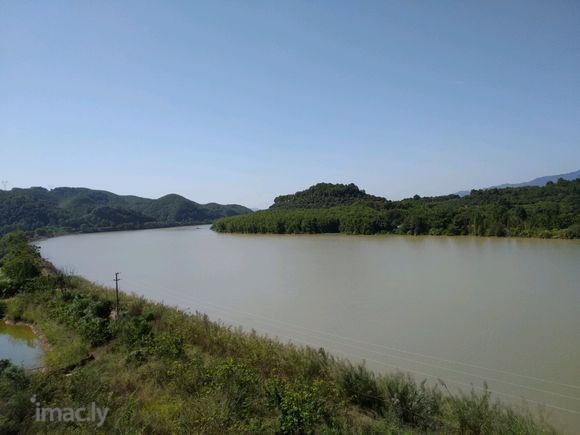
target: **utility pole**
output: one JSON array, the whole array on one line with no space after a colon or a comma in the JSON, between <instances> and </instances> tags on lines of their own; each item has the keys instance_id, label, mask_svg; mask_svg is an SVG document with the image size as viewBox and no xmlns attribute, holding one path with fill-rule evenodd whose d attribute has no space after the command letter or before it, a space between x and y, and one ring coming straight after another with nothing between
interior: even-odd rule
<instances>
[{"instance_id":1,"label":"utility pole","mask_svg":"<svg viewBox=\"0 0 580 435\"><path fill-rule=\"evenodd\" d=\"M116 318L118 318L119 314L119 285L118 283L121 279L117 276L121 273L120 272L116 272L115 275L115 279L114 279L116 286Z\"/></svg>"}]
</instances>

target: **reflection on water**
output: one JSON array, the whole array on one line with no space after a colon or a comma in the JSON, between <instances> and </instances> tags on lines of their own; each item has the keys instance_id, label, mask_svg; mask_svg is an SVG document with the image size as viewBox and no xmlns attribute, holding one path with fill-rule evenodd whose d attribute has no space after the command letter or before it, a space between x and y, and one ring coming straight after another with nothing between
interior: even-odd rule
<instances>
[{"instance_id":1,"label":"reflection on water","mask_svg":"<svg viewBox=\"0 0 580 435\"><path fill-rule=\"evenodd\" d=\"M481 388L485 379L497 398L520 405L522 397L534 411L542 403L553 422L568 429L580 426L580 241L454 237L356 236L333 235L299 236L215 234L207 228L186 228L65 236L41 242L42 254L61 267L110 286L116 271L122 271L122 290L137 292L155 300L207 313L212 317L287 340L326 348L340 357L367 361L367 365L380 371L406 370L418 379L445 380L450 390Z\"/></svg>"},{"instance_id":2,"label":"reflection on water","mask_svg":"<svg viewBox=\"0 0 580 435\"><path fill-rule=\"evenodd\" d=\"M39 342L33 331L28 326L19 324L13 325L8 324L0 320L0 359L8 359L14 364L23 366L27 368L34 368L39 367L42 353Z\"/></svg>"}]
</instances>

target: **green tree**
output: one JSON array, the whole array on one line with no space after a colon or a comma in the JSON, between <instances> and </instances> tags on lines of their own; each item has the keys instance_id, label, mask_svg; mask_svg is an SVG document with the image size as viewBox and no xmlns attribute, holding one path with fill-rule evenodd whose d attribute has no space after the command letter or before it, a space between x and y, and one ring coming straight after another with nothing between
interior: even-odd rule
<instances>
[{"instance_id":1,"label":"green tree","mask_svg":"<svg viewBox=\"0 0 580 435\"><path fill-rule=\"evenodd\" d=\"M11 252L4 257L2 264L2 269L7 278L17 285L21 285L31 279L40 275L40 268L38 264L38 255L35 250L29 250L18 252Z\"/></svg>"}]
</instances>

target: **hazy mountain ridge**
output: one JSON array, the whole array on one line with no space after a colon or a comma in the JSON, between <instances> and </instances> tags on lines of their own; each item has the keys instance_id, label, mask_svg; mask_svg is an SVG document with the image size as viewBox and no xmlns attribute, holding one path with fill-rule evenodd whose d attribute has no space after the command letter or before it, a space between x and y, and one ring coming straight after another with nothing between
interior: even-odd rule
<instances>
[{"instance_id":1,"label":"hazy mountain ridge","mask_svg":"<svg viewBox=\"0 0 580 435\"><path fill-rule=\"evenodd\" d=\"M517 187L538 186L545 186L549 182L557 182L561 178L569 181L574 180L580 178L580 170L579 170L568 173L560 174L556 175L552 175L539 177L529 181L518 183L506 183L496 186L492 186L482 189L505 188ZM460 196L464 196L469 195L470 191L465 190L454 193Z\"/></svg>"},{"instance_id":2,"label":"hazy mountain ridge","mask_svg":"<svg viewBox=\"0 0 580 435\"><path fill-rule=\"evenodd\" d=\"M70 232L83 232L128 229L150 228L167 226L210 223L217 218L238 215L252 212L248 208L235 204L224 205L215 203L200 204L176 194L169 194L157 199L152 199L129 195L117 195L111 192L86 188L60 187L50 190L39 187L25 188L14 188L9 191L0 191L0 234L10 231L21 230L33 233L38 236L42 236Z\"/></svg>"}]
</instances>

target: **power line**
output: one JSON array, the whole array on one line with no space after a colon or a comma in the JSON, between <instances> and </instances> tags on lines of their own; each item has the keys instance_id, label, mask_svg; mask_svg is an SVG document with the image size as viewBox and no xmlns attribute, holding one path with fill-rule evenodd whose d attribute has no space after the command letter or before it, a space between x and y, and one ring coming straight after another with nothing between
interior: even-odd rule
<instances>
[{"instance_id":1,"label":"power line","mask_svg":"<svg viewBox=\"0 0 580 435\"><path fill-rule=\"evenodd\" d=\"M486 381L490 381L539 392L545 394L554 395L573 400L580 400L578 397L533 387L495 378L483 377L473 373L433 364L413 359L368 349L350 344L343 343L323 337L313 336L302 332L301 334L320 340L320 339L343 346L347 346L364 351L421 365L437 369L477 378ZM213 306L218 310L235 312L258 319L263 319L262 322L273 324L276 323L296 329L300 329L312 332L320 335L323 334L352 342L388 348L384 346L374 344L312 329L291 324L244 311L228 308L207 302L203 302L198 300L202 305ZM188 299L179 294L172 293L173 289L169 289L165 288L165 292L169 292L173 296L187 303L191 302L197 298ZM430 357L420 354L416 354L429 358L437 360L437 358ZM396 349L397 351L410 354L412 353ZM449 360L439 360L446 361L457 364L456 362ZM566 384L560 384L563 386L569 386ZM144 283L139 283L143 285L147 287Z\"/></svg>"},{"instance_id":2,"label":"power line","mask_svg":"<svg viewBox=\"0 0 580 435\"><path fill-rule=\"evenodd\" d=\"M384 345L342 336L328 332L311 329L303 326L295 325L256 314L238 310L234 308L222 307L225 309L236 311L242 314L263 318L263 319L283 324L287 326L306 330L325 335L331 336L345 340L393 351L428 359L435 361L457 365L485 371L527 379L532 381L545 383L567 388L576 389L580 390L580 385L568 384L556 381L518 373L506 370L488 367L481 365L468 362L457 361L406 350L391 346ZM221 306L208 302L206 304L214 305L219 308ZM177 294L181 294L180 290L175 290ZM172 290L165 287L162 288L165 290ZM160 289L159 288L151 290L156 291Z\"/></svg>"},{"instance_id":3,"label":"power line","mask_svg":"<svg viewBox=\"0 0 580 435\"><path fill-rule=\"evenodd\" d=\"M465 386L471 388L483 391L488 391L497 395L523 400L525 402L533 403L537 405L555 409L562 411L580 415L580 411L570 409L527 398L513 394L499 391L485 387L481 387L465 382L452 379L447 379L443 382L440 377L424 372L411 369L403 369L398 365L391 363L348 353L337 349L324 346L330 353L338 353L350 358L355 357L359 359L368 361L382 365L396 368L396 369L421 375L425 377L437 379L441 383L448 383ZM315 348L322 346L304 340L282 334L277 334L277 336L286 338L292 342Z\"/></svg>"},{"instance_id":4,"label":"power line","mask_svg":"<svg viewBox=\"0 0 580 435\"><path fill-rule=\"evenodd\" d=\"M281 324L285 326L308 331L323 335L326 335L344 340L385 349L398 352L430 359L436 361L454 364L479 369L506 374L523 378L527 378L535 381L547 383L580 390L580 386L573 385L526 375L519 374L514 372L490 368L484 366L435 357L420 353L407 351L393 347L355 339L323 331L313 329L302 326L296 325L279 320L269 318L261 315L240 310L233 308L224 307L210 302L205 302L190 296L192 300L196 300L205 305L215 306L216 308L236 312L253 317L261 318L267 321ZM176 290L163 287L167 291L173 291L178 293L173 293L174 296L183 296ZM153 291L160 290L155 288L149 287ZM148 287L144 283L138 283Z\"/></svg>"},{"instance_id":5,"label":"power line","mask_svg":"<svg viewBox=\"0 0 580 435\"><path fill-rule=\"evenodd\" d=\"M483 391L488 391L494 394L501 396L509 397L513 399L518 399L527 402L561 411L580 415L580 411L566 408L536 400L527 398L513 394L492 389L478 386L458 380L450 379L446 379L445 382L442 381L440 377L421 371L410 369L403 369L398 365L391 363L348 353L338 349L325 346L331 353L336 353L341 354L349 358L355 357L359 359L368 361L385 366L392 367L407 372L418 374L425 377L436 379L441 382L454 384L463 386ZM321 347L320 345L290 336L282 334L276 334L276 336L287 338L289 341L315 348Z\"/></svg>"}]
</instances>

